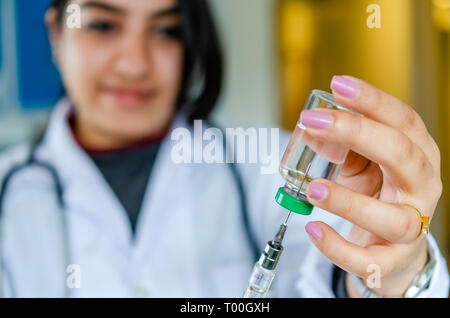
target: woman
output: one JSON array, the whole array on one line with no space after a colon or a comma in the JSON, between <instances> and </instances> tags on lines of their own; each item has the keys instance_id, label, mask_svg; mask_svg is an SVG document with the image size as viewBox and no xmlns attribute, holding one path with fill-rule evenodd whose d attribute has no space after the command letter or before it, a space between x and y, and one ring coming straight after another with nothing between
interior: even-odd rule
<instances>
[{"instance_id":1,"label":"woman","mask_svg":"<svg viewBox=\"0 0 450 318\"><path fill-rule=\"evenodd\" d=\"M177 127L191 128L193 119L207 119L217 100L221 86L221 56L214 26L205 0L54 0L46 16L55 62L61 73L67 95L54 109L46 131L34 154L41 165L31 165L17 172L4 189L3 212L3 287L7 296L61 296L67 284L73 297L101 296L240 297L245 288L254 260L253 250L261 251L267 239L271 238L285 215L272 199L282 180L279 175L261 175L255 166L245 165L231 171L227 165L176 165L171 159L171 131ZM273 291L274 296L301 297L367 296L402 297L425 267L432 269L432 275L415 297L445 297L448 290L448 275L445 262L431 235L417 237L422 224L416 211L431 218L442 191L439 150L420 118L408 105L357 78L336 76L330 85L337 100L366 117L333 111L303 112L302 119L309 134L319 139L352 146L337 183L317 179L308 187L308 200L317 207L310 218L292 217ZM80 29L65 27L66 9L70 3L81 6L82 24ZM27 152L19 149L4 156L1 166L4 176L16 164L26 160ZM372 264L378 266L381 279L379 288L368 289L365 281L354 277L369 278ZM248 211L247 227L242 219L238 188L243 185ZM315 246L304 236L303 226ZM434 258L436 265L430 267L430 257ZM60 187L52 176L57 175Z\"/></svg>"}]
</instances>

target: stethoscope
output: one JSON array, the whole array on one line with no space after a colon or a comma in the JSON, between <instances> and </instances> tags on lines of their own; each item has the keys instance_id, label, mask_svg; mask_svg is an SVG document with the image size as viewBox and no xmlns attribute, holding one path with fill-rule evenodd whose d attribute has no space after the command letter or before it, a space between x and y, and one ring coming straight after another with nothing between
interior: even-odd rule
<instances>
[{"instance_id":1,"label":"stethoscope","mask_svg":"<svg viewBox=\"0 0 450 318\"><path fill-rule=\"evenodd\" d=\"M1 183L0 194L0 297L4 297L3 266L3 253L2 248L3 240L2 221L4 201L8 186L14 176L18 173L30 167L36 167L45 170L51 177L53 181L55 194L57 198L58 206L62 214L61 221L61 225L63 229L64 241L63 240L65 264L70 264L69 239L67 229L67 219L65 211L66 207L64 199L64 188L60 177L53 165L47 162L37 159L36 153L43 140L43 133L31 145L28 157L24 162L16 165L7 172ZM258 260L260 253L255 236L250 225L247 201L241 176L236 165L235 160L229 160L233 162L227 163L236 185L240 203L241 217L245 232L249 242L254 262ZM66 285L65 290L64 297L70 297L72 290ZM226 143L223 144L225 148Z\"/></svg>"}]
</instances>

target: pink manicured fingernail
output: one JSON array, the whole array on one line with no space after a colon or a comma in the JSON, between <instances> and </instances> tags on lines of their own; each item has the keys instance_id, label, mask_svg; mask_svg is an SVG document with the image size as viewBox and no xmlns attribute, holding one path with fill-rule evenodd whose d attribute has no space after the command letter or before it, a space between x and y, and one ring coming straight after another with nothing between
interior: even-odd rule
<instances>
[{"instance_id":1,"label":"pink manicured fingernail","mask_svg":"<svg viewBox=\"0 0 450 318\"><path fill-rule=\"evenodd\" d=\"M336 92L347 97L352 98L356 97L359 93L359 86L357 83L350 79L345 77L339 76L334 76L331 83L331 89Z\"/></svg>"},{"instance_id":2,"label":"pink manicured fingernail","mask_svg":"<svg viewBox=\"0 0 450 318\"><path fill-rule=\"evenodd\" d=\"M331 125L333 121L333 117L328 113L310 110L306 110L301 113L301 122L304 126L323 129L323 128L327 128Z\"/></svg>"},{"instance_id":3,"label":"pink manicured fingernail","mask_svg":"<svg viewBox=\"0 0 450 318\"><path fill-rule=\"evenodd\" d=\"M322 231L320 227L317 223L313 222L309 222L305 227L306 232L315 240L320 240L320 239L322 236Z\"/></svg>"},{"instance_id":4,"label":"pink manicured fingernail","mask_svg":"<svg viewBox=\"0 0 450 318\"><path fill-rule=\"evenodd\" d=\"M312 182L309 187L308 192L308 194L312 199L319 200L319 201L325 199L328 194L327 188L322 183L316 182Z\"/></svg>"}]
</instances>

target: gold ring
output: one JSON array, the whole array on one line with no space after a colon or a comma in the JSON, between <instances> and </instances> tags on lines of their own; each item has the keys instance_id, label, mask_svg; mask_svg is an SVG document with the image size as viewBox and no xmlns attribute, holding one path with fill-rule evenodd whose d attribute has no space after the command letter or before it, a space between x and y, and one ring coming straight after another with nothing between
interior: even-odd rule
<instances>
[{"instance_id":1,"label":"gold ring","mask_svg":"<svg viewBox=\"0 0 450 318\"><path fill-rule=\"evenodd\" d=\"M417 208L410 204L405 204L401 204L412 208L418 213L421 221L421 227L419 233L415 239L419 238L422 235L420 234L424 234L427 235L429 231L429 217L427 216L423 216L422 214Z\"/></svg>"}]
</instances>

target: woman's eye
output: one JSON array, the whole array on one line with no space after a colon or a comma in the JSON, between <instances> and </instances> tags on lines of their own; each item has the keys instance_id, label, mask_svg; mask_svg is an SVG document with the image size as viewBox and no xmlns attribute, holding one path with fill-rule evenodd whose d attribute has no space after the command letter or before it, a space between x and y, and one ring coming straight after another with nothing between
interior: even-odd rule
<instances>
[{"instance_id":1,"label":"woman's eye","mask_svg":"<svg viewBox=\"0 0 450 318\"><path fill-rule=\"evenodd\" d=\"M87 24L86 28L90 31L94 31L98 32L105 33L109 32L115 29L117 27L112 23L104 21L100 21L98 22L94 22Z\"/></svg>"},{"instance_id":2,"label":"woman's eye","mask_svg":"<svg viewBox=\"0 0 450 318\"><path fill-rule=\"evenodd\" d=\"M175 39L181 39L182 35L182 32L180 27L158 27L153 31L159 35Z\"/></svg>"}]
</instances>

